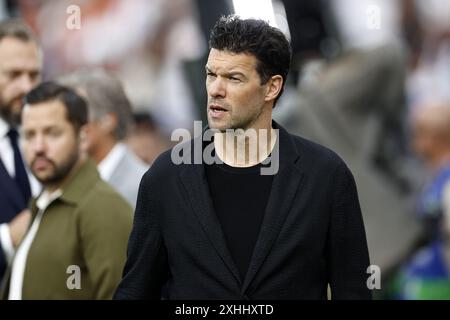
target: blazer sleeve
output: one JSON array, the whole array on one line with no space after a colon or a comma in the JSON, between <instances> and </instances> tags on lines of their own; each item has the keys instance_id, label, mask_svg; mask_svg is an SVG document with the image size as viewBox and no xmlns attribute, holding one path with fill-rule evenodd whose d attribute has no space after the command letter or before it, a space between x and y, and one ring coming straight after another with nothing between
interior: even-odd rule
<instances>
[{"instance_id":1,"label":"blazer sleeve","mask_svg":"<svg viewBox=\"0 0 450 320\"><path fill-rule=\"evenodd\" d=\"M152 176L153 167L142 177L139 189L132 231L129 240L127 254L127 259L123 273L123 277L114 295L114 299L148 299L161 300L162 296L162 289L168 277L169 272L166 252L159 220L160 213L158 207L158 200L159 188L153 186L156 180Z\"/></svg>"},{"instance_id":2,"label":"blazer sleeve","mask_svg":"<svg viewBox=\"0 0 450 320\"><path fill-rule=\"evenodd\" d=\"M333 183L334 192L329 230L328 243L328 252L329 256L328 273L332 299L371 299L372 295L366 283L369 275L366 272L370 264L367 244L365 230L354 177L343 161L338 167L335 173L334 184Z\"/></svg>"}]
</instances>

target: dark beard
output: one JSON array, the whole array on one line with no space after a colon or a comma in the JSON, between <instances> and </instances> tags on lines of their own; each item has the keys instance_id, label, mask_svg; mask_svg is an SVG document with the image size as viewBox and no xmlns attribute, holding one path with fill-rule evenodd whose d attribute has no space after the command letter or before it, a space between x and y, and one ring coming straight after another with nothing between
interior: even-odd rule
<instances>
[{"instance_id":1,"label":"dark beard","mask_svg":"<svg viewBox=\"0 0 450 320\"><path fill-rule=\"evenodd\" d=\"M10 127L15 127L13 128L20 126L21 122L21 114L15 114L11 112L12 108L9 106L5 105L1 105L0 108L0 116L3 120L7 122Z\"/></svg>"},{"instance_id":2,"label":"dark beard","mask_svg":"<svg viewBox=\"0 0 450 320\"><path fill-rule=\"evenodd\" d=\"M57 185L62 181L63 181L73 168L79 159L79 154L77 149L71 155L67 162L63 164L58 168L55 163L49 159L46 158L52 165L54 169L54 174L44 179L39 178L33 171L33 173L39 182L46 187L50 186ZM30 166L33 167L33 162Z\"/></svg>"}]
</instances>

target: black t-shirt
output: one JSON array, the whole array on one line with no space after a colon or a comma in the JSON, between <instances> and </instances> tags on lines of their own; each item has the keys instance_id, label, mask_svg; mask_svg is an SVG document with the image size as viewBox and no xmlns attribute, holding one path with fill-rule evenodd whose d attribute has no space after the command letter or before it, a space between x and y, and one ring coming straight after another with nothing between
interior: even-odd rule
<instances>
[{"instance_id":1,"label":"black t-shirt","mask_svg":"<svg viewBox=\"0 0 450 320\"><path fill-rule=\"evenodd\" d=\"M206 175L215 211L224 233L228 248L239 270L242 280L245 277L261 227L271 188L273 179L273 175L260 175L261 164L251 167L243 168L230 166L223 163L221 164L205 165Z\"/></svg>"}]
</instances>

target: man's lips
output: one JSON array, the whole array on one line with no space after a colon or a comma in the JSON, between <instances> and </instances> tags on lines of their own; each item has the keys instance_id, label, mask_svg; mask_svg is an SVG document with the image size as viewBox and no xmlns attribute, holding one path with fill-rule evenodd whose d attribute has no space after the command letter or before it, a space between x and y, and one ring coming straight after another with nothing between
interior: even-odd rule
<instances>
[{"instance_id":1,"label":"man's lips","mask_svg":"<svg viewBox=\"0 0 450 320\"><path fill-rule=\"evenodd\" d=\"M209 107L210 110L218 112L224 112L228 111L227 109L219 105L213 104L212 103Z\"/></svg>"},{"instance_id":2,"label":"man's lips","mask_svg":"<svg viewBox=\"0 0 450 320\"><path fill-rule=\"evenodd\" d=\"M218 119L225 115L225 114L229 111L221 106L212 104L212 105L209 106L209 115L213 118Z\"/></svg>"},{"instance_id":3,"label":"man's lips","mask_svg":"<svg viewBox=\"0 0 450 320\"><path fill-rule=\"evenodd\" d=\"M32 164L32 167L37 170L41 170L44 169L50 165L51 165L51 161L47 160L49 159L42 158L38 158L34 160Z\"/></svg>"}]
</instances>

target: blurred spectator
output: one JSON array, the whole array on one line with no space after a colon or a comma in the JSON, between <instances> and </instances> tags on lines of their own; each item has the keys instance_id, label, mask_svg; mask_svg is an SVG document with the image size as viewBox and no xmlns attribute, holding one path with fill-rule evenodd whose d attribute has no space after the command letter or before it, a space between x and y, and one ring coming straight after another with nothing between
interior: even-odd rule
<instances>
[{"instance_id":1,"label":"blurred spectator","mask_svg":"<svg viewBox=\"0 0 450 320\"><path fill-rule=\"evenodd\" d=\"M196 20L192 0L176 0L172 1L154 0L135 0L131 1L115 0L64 0L60 1L20 1L19 10L35 27L42 40L46 55L45 78L52 78L85 67L101 67L115 71L122 81L126 92L134 107L140 111L150 111L157 120L162 124L161 128L166 134L177 128L191 128L194 120L199 116L189 82L185 81L190 78L185 69L185 61L196 60L206 52L206 46L202 41L201 32ZM79 7L81 15L81 24L79 29L71 29L65 26L70 15L65 12L67 8L74 5Z\"/></svg>"},{"instance_id":2,"label":"blurred spectator","mask_svg":"<svg viewBox=\"0 0 450 320\"><path fill-rule=\"evenodd\" d=\"M290 30L296 45L299 70L298 90L290 95L287 91L286 99L274 110L275 118L291 132L310 139L328 147L337 152L346 162L355 174L367 233L371 262L381 267L384 274L397 263L399 257L408 252L411 242L417 238L419 229L416 221L411 219L408 197L415 179L414 163L406 147L406 110L404 89L406 66L406 56L401 43L399 2L386 0L373 1L345 0L329 1L284 1L289 25L298 28ZM292 21L292 17L300 17L302 21Z\"/></svg>"},{"instance_id":3,"label":"blurred spectator","mask_svg":"<svg viewBox=\"0 0 450 320\"><path fill-rule=\"evenodd\" d=\"M301 18L300 22L290 22L291 27L295 27L293 41L297 41L297 56L300 60L300 90L301 100L308 100L309 106L300 105L298 112L307 113L319 121L309 122L309 115L302 115L304 122L288 115L286 122L293 121L292 126L304 131L307 136L328 146L343 156L357 154L377 167L393 185L402 191L408 191L408 182L402 175L402 154L405 150L405 141L404 122L406 115L404 87L406 64L406 56L401 46L400 21L400 6L398 1L380 0L375 2L367 0L337 0L335 1L285 1L288 19L292 16ZM295 14L300 10L303 14Z\"/></svg>"},{"instance_id":4,"label":"blurred spectator","mask_svg":"<svg viewBox=\"0 0 450 320\"><path fill-rule=\"evenodd\" d=\"M27 227L30 217L28 202L32 194L36 195L41 187L24 165L19 144L19 132L20 118L23 104L22 99L41 79L42 60L41 51L35 37L27 26L21 20L7 20L0 23L0 282L3 276L7 263L11 258Z\"/></svg>"},{"instance_id":5,"label":"blurred spectator","mask_svg":"<svg viewBox=\"0 0 450 320\"><path fill-rule=\"evenodd\" d=\"M26 97L26 104L22 116L25 157L37 179L43 184L44 190L31 206L33 219L30 227L15 255L3 292L3 298L14 299L110 299L120 279L126 255L126 248L132 221L132 210L128 203L108 185L101 180L93 162L83 157L80 151L80 144L87 120L87 103L73 91L52 82L46 82L31 91Z\"/></svg>"},{"instance_id":6,"label":"blurred spectator","mask_svg":"<svg viewBox=\"0 0 450 320\"><path fill-rule=\"evenodd\" d=\"M295 77L292 82L297 83L302 65L307 64L310 60L323 58L330 59L336 57L340 50L338 42L336 38L334 23L331 19L330 10L328 1L302 0L304 1L288 0L283 0L287 19L291 35L292 57L292 69L291 76Z\"/></svg>"},{"instance_id":7,"label":"blurred spectator","mask_svg":"<svg viewBox=\"0 0 450 320\"><path fill-rule=\"evenodd\" d=\"M153 162L161 153L169 148L169 144L163 136L153 118L148 113L136 113L134 116L134 125L133 125L127 140L129 146L140 159L150 166Z\"/></svg>"},{"instance_id":8,"label":"blurred spectator","mask_svg":"<svg viewBox=\"0 0 450 320\"><path fill-rule=\"evenodd\" d=\"M140 180L149 167L134 155L124 142L128 134L132 119L132 108L119 80L110 73L100 69L93 70L81 70L63 77L60 82L79 91L87 100L89 111L89 121L86 132L86 139L83 147L97 164L101 177L120 192L134 208L136 204L137 196Z\"/></svg>"},{"instance_id":9,"label":"blurred spectator","mask_svg":"<svg viewBox=\"0 0 450 320\"><path fill-rule=\"evenodd\" d=\"M418 209L419 218L423 221L426 241L429 242L442 238L442 220L445 215L450 216L450 103L427 103L419 108L413 113L412 118L413 145L415 150L430 171L428 182L423 189ZM449 207L445 207L448 203Z\"/></svg>"},{"instance_id":10,"label":"blurred spectator","mask_svg":"<svg viewBox=\"0 0 450 320\"><path fill-rule=\"evenodd\" d=\"M427 103L415 110L412 116L412 126L414 149L430 170L429 178L423 189L418 202L417 214L423 225L424 229L423 239L414 255L403 264L390 286L388 298L403 299L450 299L450 153L450 102L445 103Z\"/></svg>"},{"instance_id":11,"label":"blurred spectator","mask_svg":"<svg viewBox=\"0 0 450 320\"><path fill-rule=\"evenodd\" d=\"M450 100L450 1L442 0L415 0L415 12L417 21L417 25L416 29L420 31L416 35L419 45L417 45L413 53L415 59L410 66L406 84L409 110L414 113L414 109L425 104L428 100Z\"/></svg>"}]
</instances>

